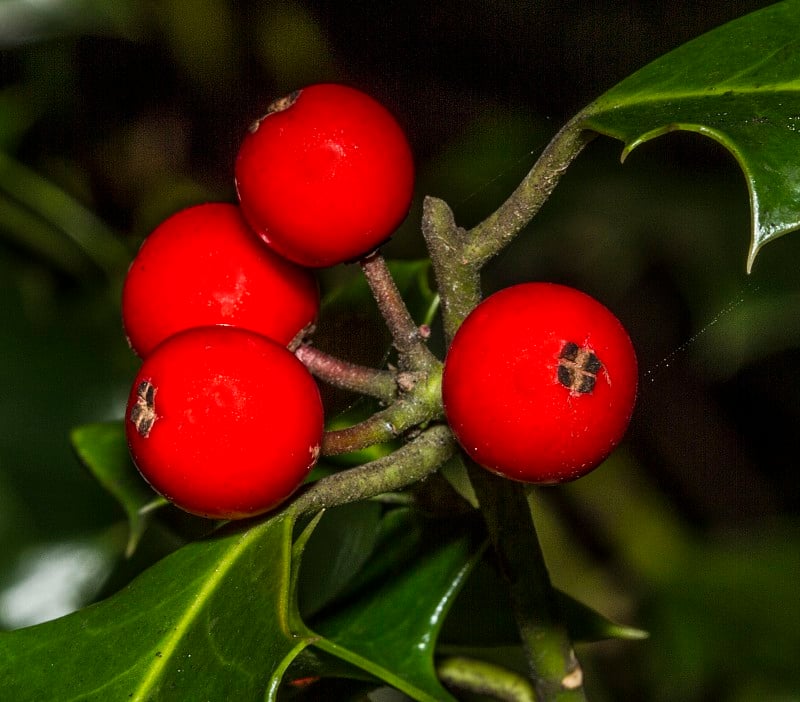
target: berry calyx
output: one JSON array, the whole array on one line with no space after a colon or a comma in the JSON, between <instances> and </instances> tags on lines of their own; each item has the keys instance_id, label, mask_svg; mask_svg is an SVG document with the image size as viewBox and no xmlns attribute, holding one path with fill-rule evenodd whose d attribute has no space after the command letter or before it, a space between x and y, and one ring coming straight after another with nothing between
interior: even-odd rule
<instances>
[{"instance_id":1,"label":"berry calyx","mask_svg":"<svg viewBox=\"0 0 800 702\"><path fill-rule=\"evenodd\" d=\"M388 239L407 214L413 193L414 171L411 150L403 130L387 109L363 92L339 84L316 84L295 92L273 103L265 116L253 124L243 141L235 165L236 187L245 217L266 243L281 255L304 266L323 267L357 259L370 253Z\"/></svg>"},{"instance_id":2,"label":"berry calyx","mask_svg":"<svg viewBox=\"0 0 800 702\"><path fill-rule=\"evenodd\" d=\"M445 361L442 385L444 409L450 426L463 449L477 463L494 472L519 481L544 484L565 482L582 476L600 464L624 436L633 410L637 386L637 361L630 338L620 322L605 306L586 294L566 286L547 283L528 283L509 287L487 298L472 311L455 335Z\"/></svg>"},{"instance_id":3,"label":"berry calyx","mask_svg":"<svg viewBox=\"0 0 800 702\"><path fill-rule=\"evenodd\" d=\"M285 346L247 330L218 326L196 328L180 332L159 345L145 360L135 380L128 401L125 425L131 455L142 476L154 489L176 505L193 514L218 519L237 519L256 515L274 508L298 488L318 458L323 430L323 411L317 384L306 369Z\"/></svg>"},{"instance_id":4,"label":"berry calyx","mask_svg":"<svg viewBox=\"0 0 800 702\"><path fill-rule=\"evenodd\" d=\"M169 217L148 236L130 266L123 289L122 304L123 323L130 345L139 356L144 358L163 340L184 329L208 325L223 324L249 329L269 337L285 345L315 320L319 307L318 285L312 272L287 261L265 247L244 221L237 206L223 203L210 203L187 208Z\"/></svg>"}]
</instances>

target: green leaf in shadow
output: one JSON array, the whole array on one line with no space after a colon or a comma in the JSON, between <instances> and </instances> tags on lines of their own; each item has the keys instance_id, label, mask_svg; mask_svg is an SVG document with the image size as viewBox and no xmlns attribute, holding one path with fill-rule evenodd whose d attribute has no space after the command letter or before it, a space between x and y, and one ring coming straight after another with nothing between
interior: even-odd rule
<instances>
[{"instance_id":1,"label":"green leaf in shadow","mask_svg":"<svg viewBox=\"0 0 800 702\"><path fill-rule=\"evenodd\" d=\"M464 529L462 524L448 530L441 522L432 522L425 527L424 549L413 562L393 571L386 572L384 578L363 590L334 612L313 623L314 631L325 637L312 642L315 647L371 674L421 702L445 702L453 699L438 681L434 666L434 653L439 631L450 606L472 568L486 546L471 529Z\"/></svg>"},{"instance_id":2,"label":"green leaf in shadow","mask_svg":"<svg viewBox=\"0 0 800 702\"><path fill-rule=\"evenodd\" d=\"M321 526L315 530L305 545L297 588L298 602L301 613L306 618L313 616L336 597L361 569L371 554L376 544L381 516L381 507L377 502L363 501L326 510L321 519Z\"/></svg>"},{"instance_id":3,"label":"green leaf in shadow","mask_svg":"<svg viewBox=\"0 0 800 702\"><path fill-rule=\"evenodd\" d=\"M661 57L615 86L586 108L580 117L581 126L624 141L623 160L636 146L672 130L689 130L711 137L730 150L744 172L750 193L752 212L752 239L748 259L748 271L762 245L800 227L800 206L796 195L800 187L800 42L797 31L800 20L800 1L786 0L724 25Z\"/></svg>"},{"instance_id":4,"label":"green leaf in shadow","mask_svg":"<svg viewBox=\"0 0 800 702\"><path fill-rule=\"evenodd\" d=\"M478 501L471 483L465 466L460 453L456 453L453 457L444 464L440 469L441 474L458 494L462 498L476 510L479 506Z\"/></svg>"},{"instance_id":5,"label":"green leaf in shadow","mask_svg":"<svg viewBox=\"0 0 800 702\"><path fill-rule=\"evenodd\" d=\"M612 639L633 640L639 640L648 638L648 632L638 628L614 622L592 608L560 590L556 590L556 597L560 611L574 642L594 642Z\"/></svg>"},{"instance_id":6,"label":"green leaf in shadow","mask_svg":"<svg viewBox=\"0 0 800 702\"><path fill-rule=\"evenodd\" d=\"M135 550L146 528L153 509L168 503L150 489L132 463L128 451L123 425L119 422L88 424L74 429L71 434L72 445L81 461L98 481L121 505L127 516L129 528L129 534L125 556L130 557Z\"/></svg>"},{"instance_id":7,"label":"green leaf in shadow","mask_svg":"<svg viewBox=\"0 0 800 702\"><path fill-rule=\"evenodd\" d=\"M762 519L722 533L707 535L696 541L684 558L670 561L670 574L650 592L643 605L642 614L653 634L646 679L654 684L668 674L671 688L668 696L664 690L644 691L649 700L698 699L697 691L713 689L718 699L767 700L792 699L800 688L800 670L797 664L797 652L800 648L800 600L797 595L800 570L800 523L796 520L774 520ZM772 693L738 696L746 686Z\"/></svg>"},{"instance_id":8,"label":"green leaf in shadow","mask_svg":"<svg viewBox=\"0 0 800 702\"><path fill-rule=\"evenodd\" d=\"M474 569L452 607L441 632L442 645L440 652L450 655L470 655L480 658L482 649L519 645L519 635L507 589L499 573L493 564L493 554L488 553ZM594 609L556 588L555 595L561 616L568 629L572 641L584 643L613 639L637 640L647 638L647 632L632 626L616 623Z\"/></svg>"},{"instance_id":9,"label":"green leaf in shadow","mask_svg":"<svg viewBox=\"0 0 800 702\"><path fill-rule=\"evenodd\" d=\"M235 699L241 702L263 700L269 677L308 642L290 632L286 613L289 596L292 519L281 515L243 531L242 526L222 530L213 537L187 545L159 562L111 598L65 617L37 626L0 634L0 699L35 702L43 700L176 700Z\"/></svg>"},{"instance_id":10,"label":"green leaf in shadow","mask_svg":"<svg viewBox=\"0 0 800 702\"><path fill-rule=\"evenodd\" d=\"M58 230L58 236L62 236L81 252L84 257L94 263L113 280L126 271L130 261L130 253L115 233L93 212L56 185L7 154L0 152L0 192L37 216L49 229ZM36 229L29 227L23 231L30 231L36 238L30 242L34 249L49 249L55 262L61 262L64 267L77 265L72 259L74 255L70 254L69 259L61 261L58 254L62 249L66 253L67 247L59 247L58 242L48 243L42 226ZM18 234L16 238L25 241L25 232Z\"/></svg>"},{"instance_id":11,"label":"green leaf in shadow","mask_svg":"<svg viewBox=\"0 0 800 702\"><path fill-rule=\"evenodd\" d=\"M405 261L394 260L388 262L389 268L414 320L421 325L431 323L438 309L439 303L439 296L430 288L429 277L432 262L428 259Z\"/></svg>"},{"instance_id":12,"label":"green leaf in shadow","mask_svg":"<svg viewBox=\"0 0 800 702\"><path fill-rule=\"evenodd\" d=\"M420 324L426 324L431 322L438 306L438 296L430 287L428 280L431 264L429 259L417 260L388 260L387 264L397 287L405 301L413 318ZM346 282L335 286L324 297L321 304L324 315L334 314L343 309L363 309L365 301L371 300L372 296L364 276L360 272Z\"/></svg>"},{"instance_id":13,"label":"green leaf in shadow","mask_svg":"<svg viewBox=\"0 0 800 702\"><path fill-rule=\"evenodd\" d=\"M391 338L374 302L368 285L360 269L349 269L355 271L348 280L335 286L323 297L319 322L314 337L315 345L332 354L368 367L385 368L390 356ZM420 325L431 325L439 306L439 296L430 288L429 279L431 264L429 259L405 261L394 260L387 263L394 280L414 320ZM323 386L323 394L329 419L326 426L328 430L345 428L365 419L381 409L380 403L372 398L361 396L354 400L352 393ZM360 465L392 453L402 442L388 442L357 451L327 458L331 464L342 466Z\"/></svg>"}]
</instances>

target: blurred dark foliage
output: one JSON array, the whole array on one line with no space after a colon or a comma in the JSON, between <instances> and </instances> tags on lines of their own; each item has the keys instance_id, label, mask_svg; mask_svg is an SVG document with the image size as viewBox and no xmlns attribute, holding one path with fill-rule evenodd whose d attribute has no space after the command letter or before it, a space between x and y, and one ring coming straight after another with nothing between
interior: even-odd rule
<instances>
[{"instance_id":1,"label":"blurred dark foliage","mask_svg":"<svg viewBox=\"0 0 800 702\"><path fill-rule=\"evenodd\" d=\"M70 455L68 430L79 423L119 418L137 361L126 347L118 317L118 292L127 262L144 236L163 218L183 206L212 199L234 201L232 169L241 133L273 98L311 81L336 80L362 87L390 107L407 130L418 158L419 197L408 220L384 252L392 258L424 257L419 228L419 198L428 193L448 200L463 225L475 224L505 198L558 127L579 109L643 64L709 29L767 4L762 2L439 2L271 2L82 0L42 3L8 0L0 4L0 296L2 379L0 450L0 627L19 627L94 598L114 561L110 556L86 576L61 610L47 606L54 594L26 600L25 611L9 596L50 546L67 543L93 549L121 513ZM542 494L542 521L555 581L603 610L652 629L651 641L585 648L593 699L776 700L800 687L788 649L797 644L798 604L783 583L797 582L800 493L793 433L800 419L799 235L790 235L763 250L750 277L744 273L749 222L747 186L730 154L699 136L672 134L642 147L620 166L620 144L599 138L581 156L533 224L486 270L486 292L526 279L561 281L586 290L608 304L627 325L639 351L642 374L640 401L627 444L587 482ZM374 344L375 330L352 327L361 314L353 309L328 327L348 330L349 348ZM324 293L359 273L346 265L320 274Z\"/></svg>"}]
</instances>

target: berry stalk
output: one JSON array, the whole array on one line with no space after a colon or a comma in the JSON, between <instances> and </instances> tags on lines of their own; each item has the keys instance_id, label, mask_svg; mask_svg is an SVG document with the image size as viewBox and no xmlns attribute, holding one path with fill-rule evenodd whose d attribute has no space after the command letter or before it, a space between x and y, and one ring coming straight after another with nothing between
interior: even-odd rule
<instances>
[{"instance_id":1,"label":"berry stalk","mask_svg":"<svg viewBox=\"0 0 800 702\"><path fill-rule=\"evenodd\" d=\"M453 436L445 425L434 425L390 455L319 480L297 496L288 508L298 515L315 512L331 507L371 498L382 494L401 490L425 478L434 472L456 452L456 446Z\"/></svg>"},{"instance_id":2,"label":"berry stalk","mask_svg":"<svg viewBox=\"0 0 800 702\"><path fill-rule=\"evenodd\" d=\"M394 401L397 395L397 379L393 373L353 364L331 355L309 344L302 344L295 350L295 355L308 369L312 374L320 380L336 387L372 397L388 404Z\"/></svg>"},{"instance_id":3,"label":"berry stalk","mask_svg":"<svg viewBox=\"0 0 800 702\"><path fill-rule=\"evenodd\" d=\"M401 370L418 370L430 368L438 362L426 345L425 338L411 316L401 296L384 258L379 254L375 253L361 260L362 270L393 339L393 343L399 354L399 363Z\"/></svg>"},{"instance_id":4,"label":"berry stalk","mask_svg":"<svg viewBox=\"0 0 800 702\"><path fill-rule=\"evenodd\" d=\"M360 423L344 429L326 432L322 438L322 455L336 455L362 449L375 444L388 442L398 437L410 429L443 417L441 398L441 364L437 361L432 370L417 380L412 387L391 405Z\"/></svg>"}]
</instances>

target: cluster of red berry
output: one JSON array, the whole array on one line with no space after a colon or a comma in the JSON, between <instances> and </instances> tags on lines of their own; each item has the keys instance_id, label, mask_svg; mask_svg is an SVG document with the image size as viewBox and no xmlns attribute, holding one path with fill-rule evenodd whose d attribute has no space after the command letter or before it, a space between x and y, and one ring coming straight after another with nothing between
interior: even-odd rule
<instances>
[{"instance_id":1,"label":"cluster of red berry","mask_svg":"<svg viewBox=\"0 0 800 702\"><path fill-rule=\"evenodd\" d=\"M320 302L312 269L364 258L390 237L410 209L414 172L410 146L400 126L386 109L364 93L341 85L320 83L273 102L265 116L252 125L241 146L235 166L239 205L216 203L195 206L169 217L146 239L129 270L123 293L123 321L131 347L144 360L129 397L125 424L131 454L142 475L160 493L184 510L207 517L231 519L257 515L277 506L298 488L320 455L324 414L315 380L291 351L315 320ZM463 449L480 465L514 479L544 484L574 479L594 468L620 440L630 420L636 392L636 357L624 328L604 306L582 293L560 285L533 283L511 287L488 298L472 312L456 334L445 361L442 383L443 412Z\"/></svg>"},{"instance_id":2,"label":"cluster of red berry","mask_svg":"<svg viewBox=\"0 0 800 702\"><path fill-rule=\"evenodd\" d=\"M253 124L242 143L235 168L239 206L214 202L185 209L164 221L145 241L128 271L123 291L123 324L132 349L144 360L129 397L125 424L131 454L142 475L160 493L188 512L214 518L239 518L262 513L279 504L299 486L319 456L324 416L316 381L287 347L316 320L320 294L311 267L329 266L366 255L388 238L407 213L413 190L413 161L405 134L389 112L371 97L346 86L320 83L272 103L265 116Z\"/></svg>"}]
</instances>

